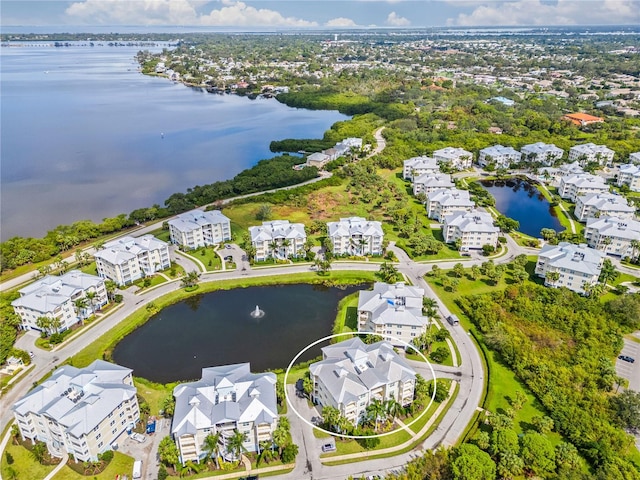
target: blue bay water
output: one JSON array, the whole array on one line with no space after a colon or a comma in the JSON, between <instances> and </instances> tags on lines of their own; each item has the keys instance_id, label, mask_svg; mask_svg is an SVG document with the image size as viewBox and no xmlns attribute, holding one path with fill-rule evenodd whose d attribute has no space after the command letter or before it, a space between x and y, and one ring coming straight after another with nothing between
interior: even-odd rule
<instances>
[{"instance_id":1,"label":"blue bay water","mask_svg":"<svg viewBox=\"0 0 640 480\"><path fill-rule=\"evenodd\" d=\"M141 47L110 47L105 45L62 47L0 47L0 102L1 106L0 153L0 235L3 241L13 236L43 236L50 228L83 219L96 221L164 201L171 193L184 192L187 188L229 178L263 159L274 156L269 150L269 141L287 138L320 138L332 123L349 118L335 111L313 111L289 108L272 99L251 100L233 95L210 94L159 78L142 76L133 57Z\"/></svg>"}]
</instances>

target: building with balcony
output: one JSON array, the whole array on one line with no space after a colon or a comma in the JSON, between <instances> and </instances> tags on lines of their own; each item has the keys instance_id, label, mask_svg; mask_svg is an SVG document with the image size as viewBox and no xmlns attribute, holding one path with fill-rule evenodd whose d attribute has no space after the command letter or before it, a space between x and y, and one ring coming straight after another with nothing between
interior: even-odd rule
<instances>
[{"instance_id":1,"label":"building with balcony","mask_svg":"<svg viewBox=\"0 0 640 480\"><path fill-rule=\"evenodd\" d=\"M576 202L578 197L596 193L605 193L609 192L609 187L604 179L599 176L586 173L561 177L558 192L561 198L568 199L573 202Z\"/></svg>"},{"instance_id":2,"label":"building with balcony","mask_svg":"<svg viewBox=\"0 0 640 480\"><path fill-rule=\"evenodd\" d=\"M615 152L604 145L598 145L591 143L587 143L585 144L577 145L570 148L568 156L568 160L572 162L577 161L583 167L592 162L596 162L600 165L612 165Z\"/></svg>"},{"instance_id":3,"label":"building with balcony","mask_svg":"<svg viewBox=\"0 0 640 480\"><path fill-rule=\"evenodd\" d=\"M271 442L273 432L277 425L276 374L270 373L251 374L249 363L203 368L201 380L177 385L173 391L176 402L171 429L171 433L178 447L181 464L190 461L199 462L205 458L204 440L209 435L219 434L219 452L228 462L237 460L236 454L229 446L229 441L236 431L242 433L245 439L243 446L244 450L250 452L259 451L261 442Z\"/></svg>"},{"instance_id":4,"label":"building with balcony","mask_svg":"<svg viewBox=\"0 0 640 480\"><path fill-rule=\"evenodd\" d=\"M588 218L584 234L588 246L608 254L624 258L625 257L636 258L640 252L640 222L626 218L608 216L604 216L599 218Z\"/></svg>"},{"instance_id":5,"label":"building with balcony","mask_svg":"<svg viewBox=\"0 0 640 480\"><path fill-rule=\"evenodd\" d=\"M443 222L445 217L453 214L457 212L467 212L475 209L475 204L470 198L469 191L456 189L439 190L432 192L427 195L426 206L427 216L440 222Z\"/></svg>"},{"instance_id":6,"label":"building with balcony","mask_svg":"<svg viewBox=\"0 0 640 480\"><path fill-rule=\"evenodd\" d=\"M171 264L168 245L167 243L158 239L150 234L138 237L125 236L104 244L103 248L94 253L98 275L102 278L112 280L118 285L127 285L143 277L152 275L159 271L169 268Z\"/></svg>"},{"instance_id":7,"label":"building with balcony","mask_svg":"<svg viewBox=\"0 0 640 480\"><path fill-rule=\"evenodd\" d=\"M595 284L599 278L605 254L584 244L577 245L566 242L561 242L557 245L546 244L540 251L536 265L535 272L539 277L545 278L545 285L556 288L565 287L577 293L584 294L586 285ZM551 277L549 273L555 273Z\"/></svg>"},{"instance_id":8,"label":"building with balcony","mask_svg":"<svg viewBox=\"0 0 640 480\"><path fill-rule=\"evenodd\" d=\"M479 151L478 160L478 164L483 167L485 167L490 164L494 164L495 168L509 168L511 164L521 162L521 153L516 150L512 147L508 147L500 145L495 145L483 149Z\"/></svg>"},{"instance_id":9,"label":"building with balcony","mask_svg":"<svg viewBox=\"0 0 640 480\"><path fill-rule=\"evenodd\" d=\"M635 191L636 192L640 191L640 166L632 163L629 164L621 165L619 169L618 177L616 182L618 186L627 185L631 191Z\"/></svg>"},{"instance_id":10,"label":"building with balcony","mask_svg":"<svg viewBox=\"0 0 640 480\"><path fill-rule=\"evenodd\" d=\"M464 170L472 167L473 159L473 154L461 148L451 147L445 147L445 148L437 150L433 152L433 158L439 163L443 163L448 165L455 170Z\"/></svg>"},{"instance_id":11,"label":"building with balcony","mask_svg":"<svg viewBox=\"0 0 640 480\"><path fill-rule=\"evenodd\" d=\"M459 241L460 245L459 250L464 252L466 251L482 249L484 245L496 246L498 242L499 228L495 226L493 217L488 213L477 210L472 210L467 212L458 212L445 217L443 227L443 234L446 243L455 243Z\"/></svg>"},{"instance_id":12,"label":"building with balcony","mask_svg":"<svg viewBox=\"0 0 640 480\"><path fill-rule=\"evenodd\" d=\"M427 330L429 322L427 317L422 316L422 310L424 294L424 290L420 288L406 285L402 282L391 284L376 282L372 290L364 290L359 292L358 310L358 331L370 333L380 336L395 346L404 348Z\"/></svg>"},{"instance_id":13,"label":"building with balcony","mask_svg":"<svg viewBox=\"0 0 640 480\"><path fill-rule=\"evenodd\" d=\"M521 148L521 160L531 163L535 162L547 166L551 166L556 160L560 160L564 154L564 150L561 149L553 144L546 144L542 142L537 142L537 143L526 145Z\"/></svg>"},{"instance_id":14,"label":"building with balcony","mask_svg":"<svg viewBox=\"0 0 640 480\"><path fill-rule=\"evenodd\" d=\"M418 195L421 193L427 195L432 192L439 190L456 188L449 174L430 174L428 173L414 179L413 184L413 194Z\"/></svg>"},{"instance_id":15,"label":"building with balcony","mask_svg":"<svg viewBox=\"0 0 640 480\"><path fill-rule=\"evenodd\" d=\"M273 258L277 260L284 260L293 257L303 257L306 253L304 248L307 237L305 231L304 225L301 223L290 224L288 220L275 220L273 221L263 222L262 226L255 226L249 227L249 231L252 244L255 249L255 260L259 261L263 261L269 258Z\"/></svg>"},{"instance_id":16,"label":"building with balcony","mask_svg":"<svg viewBox=\"0 0 640 480\"><path fill-rule=\"evenodd\" d=\"M377 221L371 221L361 217L351 217L347 218L342 218L337 222L327 222L328 234L333 246L333 255L339 255L357 256L374 255L382 255L384 235L381 222Z\"/></svg>"},{"instance_id":17,"label":"building with balcony","mask_svg":"<svg viewBox=\"0 0 640 480\"><path fill-rule=\"evenodd\" d=\"M413 401L415 387L416 373L403 358L397 355L389 342L382 341L366 346L360 338L353 338L342 342L322 348L322 360L311 364L309 368L313 386L312 401L322 407L329 406L337 408L342 416L355 425L362 421L366 414L366 408L374 400L384 401L393 399L405 407Z\"/></svg>"},{"instance_id":18,"label":"building with balcony","mask_svg":"<svg viewBox=\"0 0 640 480\"><path fill-rule=\"evenodd\" d=\"M55 326L46 329L48 333L56 333L66 330L75 324L87 318L108 303L108 299L103 279L93 275L86 274L78 270L72 270L60 276L48 275L19 290L20 297L11 302L15 312L21 319L21 329L43 331L38 325L38 318L45 317L55 321ZM85 303L80 308L77 303Z\"/></svg>"},{"instance_id":19,"label":"building with balcony","mask_svg":"<svg viewBox=\"0 0 640 480\"><path fill-rule=\"evenodd\" d=\"M207 211L193 210L181 214L168 222L170 233L171 242L188 250L222 243L231 240L231 233L230 220L218 210Z\"/></svg>"},{"instance_id":20,"label":"building with balcony","mask_svg":"<svg viewBox=\"0 0 640 480\"><path fill-rule=\"evenodd\" d=\"M638 164L640 164L640 152L634 152L636 153L631 153L629 156L629 163Z\"/></svg>"},{"instance_id":21,"label":"building with balcony","mask_svg":"<svg viewBox=\"0 0 640 480\"><path fill-rule=\"evenodd\" d=\"M623 196L607 192L608 193L594 193L577 197L574 212L579 221L586 222L588 218L594 217L611 216L630 219L634 218L635 214L635 208L629 205L627 199Z\"/></svg>"},{"instance_id":22,"label":"building with balcony","mask_svg":"<svg viewBox=\"0 0 640 480\"><path fill-rule=\"evenodd\" d=\"M21 435L25 439L44 442L51 456L61 458L66 453L72 455L76 461L87 462L98 460L98 455L108 450L112 450L122 434L133 427L141 419L131 369L97 359L87 367L81 369L66 365L55 370L51 376L24 396L12 406L12 410Z\"/></svg>"},{"instance_id":23,"label":"building with balcony","mask_svg":"<svg viewBox=\"0 0 640 480\"><path fill-rule=\"evenodd\" d=\"M420 156L408 159L403 162L403 177L406 181L408 179L412 181L422 175L429 174L433 175L441 172L438 163L434 158L425 156Z\"/></svg>"}]
</instances>

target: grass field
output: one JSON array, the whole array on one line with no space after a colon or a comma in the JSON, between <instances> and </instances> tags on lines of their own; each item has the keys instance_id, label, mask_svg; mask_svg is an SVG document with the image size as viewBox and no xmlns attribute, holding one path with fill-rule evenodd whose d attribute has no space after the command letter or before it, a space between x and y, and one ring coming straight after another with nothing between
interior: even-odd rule
<instances>
[{"instance_id":1,"label":"grass field","mask_svg":"<svg viewBox=\"0 0 640 480\"><path fill-rule=\"evenodd\" d=\"M130 457L119 452L114 452L114 457L105 470L101 474L85 476L77 473L70 468L66 466L59 471L53 478L53 480L85 480L89 479L96 480L113 480L118 474L122 479L122 475L131 475L133 468L134 458Z\"/></svg>"},{"instance_id":2,"label":"grass field","mask_svg":"<svg viewBox=\"0 0 640 480\"><path fill-rule=\"evenodd\" d=\"M31 452L21 445L16 445L9 441L5 450L2 454L2 458L0 464L0 472L3 479L7 479L11 478L10 471L12 468L18 475L18 480L37 480L44 479L55 467L55 465L49 466L45 466L40 464L33 459ZM8 465L6 455L8 453L13 457L14 462L12 465Z\"/></svg>"}]
</instances>

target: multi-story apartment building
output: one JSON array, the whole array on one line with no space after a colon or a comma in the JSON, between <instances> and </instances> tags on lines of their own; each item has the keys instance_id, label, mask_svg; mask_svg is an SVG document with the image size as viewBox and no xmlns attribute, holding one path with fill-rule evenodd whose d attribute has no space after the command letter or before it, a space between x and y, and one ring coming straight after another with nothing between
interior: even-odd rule
<instances>
[{"instance_id":1,"label":"multi-story apartment building","mask_svg":"<svg viewBox=\"0 0 640 480\"><path fill-rule=\"evenodd\" d=\"M634 152L636 153L631 153L629 156L629 162L635 164L640 164L640 152Z\"/></svg>"},{"instance_id":2,"label":"multi-story apartment building","mask_svg":"<svg viewBox=\"0 0 640 480\"><path fill-rule=\"evenodd\" d=\"M437 174L428 174L428 173L414 179L413 184L413 194L417 195L421 193L427 195L432 192L439 190L455 188L455 184L452 181L450 175L441 173Z\"/></svg>"},{"instance_id":3,"label":"multi-story apartment building","mask_svg":"<svg viewBox=\"0 0 640 480\"><path fill-rule=\"evenodd\" d=\"M131 369L97 359L86 368L79 369L72 366L66 365L55 370L51 376L20 399L12 408L15 419L23 438L46 443L49 453L55 457L63 457L65 453L72 455L76 461L86 462L98 460L98 455L108 450L114 449L118 439L124 432L131 429L141 419Z\"/></svg>"},{"instance_id":4,"label":"multi-story apartment building","mask_svg":"<svg viewBox=\"0 0 640 480\"><path fill-rule=\"evenodd\" d=\"M470 198L469 191L456 189L439 190L427 194L426 209L428 217L436 220L443 223L445 217L457 212L468 212L475 208L475 204Z\"/></svg>"},{"instance_id":5,"label":"multi-story apartment building","mask_svg":"<svg viewBox=\"0 0 640 480\"><path fill-rule=\"evenodd\" d=\"M230 220L218 210L207 211L193 210L180 214L175 218L168 221L170 233L171 242L187 249L194 249L217 244L231 240L231 233Z\"/></svg>"},{"instance_id":6,"label":"multi-story apartment building","mask_svg":"<svg viewBox=\"0 0 640 480\"><path fill-rule=\"evenodd\" d=\"M355 256L374 255L381 255L383 252L383 244L384 235L381 222L377 221L371 221L361 217L351 217L347 218L342 218L337 222L327 222L328 234L333 246L333 255L351 255Z\"/></svg>"},{"instance_id":7,"label":"multi-story apartment building","mask_svg":"<svg viewBox=\"0 0 640 480\"><path fill-rule=\"evenodd\" d=\"M552 144L546 144L542 142L537 142L537 143L526 145L521 148L521 157L522 161L531 162L529 163L536 162L548 166L552 165L555 161L561 159L564 154L564 150L561 149Z\"/></svg>"},{"instance_id":8,"label":"multi-story apartment building","mask_svg":"<svg viewBox=\"0 0 640 480\"><path fill-rule=\"evenodd\" d=\"M630 164L620 165L619 173L617 179L617 186L627 185L631 191L640 191L640 166L632 163Z\"/></svg>"},{"instance_id":9,"label":"multi-story apartment building","mask_svg":"<svg viewBox=\"0 0 640 480\"><path fill-rule=\"evenodd\" d=\"M150 234L139 237L126 236L104 244L103 248L94 254L98 275L102 278L110 279L119 285L127 285L138 279L148 276L170 267L171 263L168 244L156 238Z\"/></svg>"},{"instance_id":10,"label":"multi-story apartment building","mask_svg":"<svg viewBox=\"0 0 640 480\"><path fill-rule=\"evenodd\" d=\"M546 244L541 250L536 264L535 273L545 279L545 285L555 287L564 287L581 294L585 293L585 286L597 283L600 274L605 254L584 244L577 245L566 242L561 242L557 245ZM553 278L548 275L552 272L557 272L558 278Z\"/></svg>"},{"instance_id":11,"label":"multi-story apartment building","mask_svg":"<svg viewBox=\"0 0 640 480\"><path fill-rule=\"evenodd\" d=\"M458 212L448 216L444 220L443 230L444 238L446 243L456 243L459 239L460 243L459 251L467 251L475 249L481 249L485 245L491 245L495 247L497 245L499 233L499 228L494 225L494 219L490 214L476 210L472 210L468 212Z\"/></svg>"},{"instance_id":12,"label":"multi-story apartment building","mask_svg":"<svg viewBox=\"0 0 640 480\"><path fill-rule=\"evenodd\" d=\"M288 220L275 220L273 221L263 222L262 226L255 226L249 227L249 231L252 244L255 249L255 259L258 261L263 261L271 257L280 260L286 259L292 257L298 257L306 255L304 247L307 237L305 231L304 225L301 223L290 224Z\"/></svg>"},{"instance_id":13,"label":"multi-story apartment building","mask_svg":"<svg viewBox=\"0 0 640 480\"><path fill-rule=\"evenodd\" d=\"M484 167L490 164L494 164L496 168L509 168L512 163L517 163L521 161L521 153L516 150L512 147L508 147L500 145L496 145L479 150L478 160L478 164L483 167Z\"/></svg>"},{"instance_id":14,"label":"multi-story apartment building","mask_svg":"<svg viewBox=\"0 0 640 480\"><path fill-rule=\"evenodd\" d=\"M577 145L570 148L568 156L568 161L578 161L581 166L585 166L591 162L596 162L600 165L610 165L612 164L615 153L614 151L603 145L598 145L591 143L587 143L585 144Z\"/></svg>"},{"instance_id":15,"label":"multi-story apartment building","mask_svg":"<svg viewBox=\"0 0 640 480\"><path fill-rule=\"evenodd\" d=\"M367 406L375 399L382 401L393 399L405 407L413 401L416 373L403 359L395 353L391 344L384 341L369 345L365 345L360 338L355 338L322 348L322 360L309 366L313 387L312 400L317 404L337 408L344 417L356 426L365 416Z\"/></svg>"},{"instance_id":16,"label":"multi-story apartment building","mask_svg":"<svg viewBox=\"0 0 640 480\"><path fill-rule=\"evenodd\" d=\"M441 171L437 162L433 157L421 156L419 157L415 157L408 159L403 162L403 178L413 181L417 178L423 175L428 174L434 175Z\"/></svg>"},{"instance_id":17,"label":"multi-story apartment building","mask_svg":"<svg viewBox=\"0 0 640 480\"><path fill-rule=\"evenodd\" d=\"M584 232L585 238L589 246L605 253L621 257L629 257L633 258L637 257L640 252L640 222L626 218L605 216L598 218L589 218Z\"/></svg>"},{"instance_id":18,"label":"multi-story apartment building","mask_svg":"<svg viewBox=\"0 0 640 480\"><path fill-rule=\"evenodd\" d=\"M207 454L204 447L205 438L209 435L219 434L219 452L228 461L237 460L237 456L230 446L230 439L237 430L246 436L243 445L244 450L250 452L259 451L261 442L271 442L278 421L276 394L276 374L270 373L251 374L249 362L222 366L203 368L201 380L177 385L173 391L176 403L171 429L171 433L178 447L181 463L202 460Z\"/></svg>"},{"instance_id":19,"label":"multi-story apartment building","mask_svg":"<svg viewBox=\"0 0 640 480\"><path fill-rule=\"evenodd\" d=\"M424 290L420 288L406 285L402 282L391 284L376 282L372 290L359 291L358 312L358 331L367 332L378 335L395 346L404 348L427 330L428 324L428 319L422 315L422 310L424 294Z\"/></svg>"},{"instance_id":20,"label":"multi-story apartment building","mask_svg":"<svg viewBox=\"0 0 640 480\"><path fill-rule=\"evenodd\" d=\"M96 276L87 274L77 270L72 270L60 276L48 275L37 281L19 290L20 297L11 303L15 312L21 319L21 329L26 330L32 330L43 331L38 325L38 318L43 317L54 320L58 327L47 327L47 333L54 333L66 330L75 324L87 318L108 303L107 293L102 279ZM84 306L80 307L76 305L80 299L84 299ZM93 298L88 298L87 294Z\"/></svg>"},{"instance_id":21,"label":"multi-story apartment building","mask_svg":"<svg viewBox=\"0 0 640 480\"><path fill-rule=\"evenodd\" d=\"M586 173L561 177L558 191L561 198L568 199L575 203L578 197L596 193L604 193L609 192L609 187L603 178L599 176Z\"/></svg>"},{"instance_id":22,"label":"multi-story apartment building","mask_svg":"<svg viewBox=\"0 0 640 480\"><path fill-rule=\"evenodd\" d=\"M437 162L449 165L452 169L461 170L471 168L473 161L473 154L461 148L449 147L445 147L445 148L437 150L433 152L433 157Z\"/></svg>"},{"instance_id":23,"label":"multi-story apartment building","mask_svg":"<svg viewBox=\"0 0 640 480\"><path fill-rule=\"evenodd\" d=\"M588 218L594 217L609 216L632 219L635 215L635 208L629 205L627 199L623 196L607 192L608 193L594 193L577 197L574 212L579 221L586 222Z\"/></svg>"}]
</instances>

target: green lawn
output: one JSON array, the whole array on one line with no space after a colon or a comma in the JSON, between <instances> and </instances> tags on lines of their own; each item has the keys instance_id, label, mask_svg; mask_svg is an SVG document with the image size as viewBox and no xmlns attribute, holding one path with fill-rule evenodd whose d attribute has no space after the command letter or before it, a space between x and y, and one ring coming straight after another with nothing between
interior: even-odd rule
<instances>
[{"instance_id":1,"label":"green lawn","mask_svg":"<svg viewBox=\"0 0 640 480\"><path fill-rule=\"evenodd\" d=\"M190 251L186 253L191 256L195 258L204 264L206 271L218 271L222 269L222 262L219 256L216 252L212 247L203 247L196 250Z\"/></svg>"},{"instance_id":2,"label":"green lawn","mask_svg":"<svg viewBox=\"0 0 640 480\"><path fill-rule=\"evenodd\" d=\"M21 445L16 445L9 441L5 450L2 454L0 465L0 472L3 479L8 479L12 477L9 475L11 467L18 475L18 480L40 480L45 478L55 467L55 465L49 466L45 466L40 464L33 459L31 452ZM7 452L13 457L14 461L13 465L8 465L6 457Z\"/></svg>"},{"instance_id":3,"label":"green lawn","mask_svg":"<svg viewBox=\"0 0 640 480\"><path fill-rule=\"evenodd\" d=\"M140 288L139 292L144 290L146 288L151 288L166 282L168 281L161 275L156 274L148 277L136 280L136 281L132 283ZM148 287L145 287L144 284L147 279L151 282Z\"/></svg>"},{"instance_id":4,"label":"green lawn","mask_svg":"<svg viewBox=\"0 0 640 480\"><path fill-rule=\"evenodd\" d=\"M54 476L54 480L86 480L90 479L95 480L113 480L118 474L122 478L123 475L128 475L130 479L135 459L119 452L114 452L114 458L103 472L98 475L90 475L88 476L80 475L70 468L66 466L62 469Z\"/></svg>"},{"instance_id":5,"label":"green lawn","mask_svg":"<svg viewBox=\"0 0 640 480\"><path fill-rule=\"evenodd\" d=\"M338 312L332 333L337 334L337 333L354 332L358 330L357 321L357 308L359 296L359 292L354 292L354 293L343 298L338 305Z\"/></svg>"}]
</instances>

